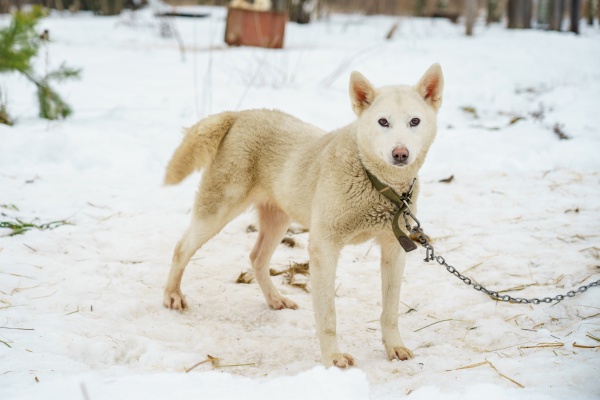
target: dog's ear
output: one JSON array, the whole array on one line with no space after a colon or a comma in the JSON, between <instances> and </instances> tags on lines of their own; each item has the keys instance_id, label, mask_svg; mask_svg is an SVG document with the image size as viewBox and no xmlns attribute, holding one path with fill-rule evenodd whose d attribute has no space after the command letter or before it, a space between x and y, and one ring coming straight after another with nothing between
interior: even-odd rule
<instances>
[{"instance_id":1,"label":"dog's ear","mask_svg":"<svg viewBox=\"0 0 600 400\"><path fill-rule=\"evenodd\" d=\"M444 83L443 73L439 64L435 63L427 70L416 86L416 89L426 102L430 105L437 111L441 105L442 101L442 95Z\"/></svg>"},{"instance_id":2,"label":"dog's ear","mask_svg":"<svg viewBox=\"0 0 600 400\"><path fill-rule=\"evenodd\" d=\"M352 71L350 78L349 90L352 104L352 108L356 115L360 116L365 109L368 108L373 101L376 95L376 89L362 74L356 71Z\"/></svg>"}]
</instances>

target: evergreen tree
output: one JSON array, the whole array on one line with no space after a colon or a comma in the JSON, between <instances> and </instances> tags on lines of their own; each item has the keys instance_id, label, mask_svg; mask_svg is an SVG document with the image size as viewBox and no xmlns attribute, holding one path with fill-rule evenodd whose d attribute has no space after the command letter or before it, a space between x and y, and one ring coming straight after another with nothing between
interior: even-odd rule
<instances>
[{"instance_id":1,"label":"evergreen tree","mask_svg":"<svg viewBox=\"0 0 600 400\"><path fill-rule=\"evenodd\" d=\"M36 56L43 42L47 36L47 31L41 38L35 29L38 22L45 15L42 7L33 7L30 12L16 12L13 16L9 26L0 30L0 73L16 71L22 74L36 86L40 110L40 117L52 120L66 117L72 113L72 109L58 94L50 85L50 81L61 81L67 79L80 77L80 70L61 65L57 70L51 71L40 77L35 72L31 64L32 59Z\"/></svg>"}]
</instances>

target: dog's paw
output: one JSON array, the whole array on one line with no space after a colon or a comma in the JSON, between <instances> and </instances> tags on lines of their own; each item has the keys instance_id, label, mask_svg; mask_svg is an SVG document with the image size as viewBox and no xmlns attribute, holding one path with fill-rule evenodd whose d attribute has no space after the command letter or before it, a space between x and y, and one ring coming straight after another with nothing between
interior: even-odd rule
<instances>
[{"instance_id":1,"label":"dog's paw","mask_svg":"<svg viewBox=\"0 0 600 400\"><path fill-rule=\"evenodd\" d=\"M354 358L350 355L345 353L336 353L332 355L332 360L330 364L335 366L339 368L346 368L351 366L355 366L356 362Z\"/></svg>"},{"instance_id":2,"label":"dog's paw","mask_svg":"<svg viewBox=\"0 0 600 400\"><path fill-rule=\"evenodd\" d=\"M276 297L271 297L268 299L268 303L269 307L275 310L290 309L297 309L299 308L297 304L293 301L286 298L282 296L278 296Z\"/></svg>"},{"instance_id":3,"label":"dog's paw","mask_svg":"<svg viewBox=\"0 0 600 400\"><path fill-rule=\"evenodd\" d=\"M414 357L413 353L408 349L402 346L398 346L388 349L386 347L387 356L388 354L388 359L391 361L395 359L402 361L405 361Z\"/></svg>"},{"instance_id":4,"label":"dog's paw","mask_svg":"<svg viewBox=\"0 0 600 400\"><path fill-rule=\"evenodd\" d=\"M187 303L184 296L180 290L176 290L169 292L165 291L164 296L164 303L165 307L172 309L179 310L181 311L187 309Z\"/></svg>"}]
</instances>

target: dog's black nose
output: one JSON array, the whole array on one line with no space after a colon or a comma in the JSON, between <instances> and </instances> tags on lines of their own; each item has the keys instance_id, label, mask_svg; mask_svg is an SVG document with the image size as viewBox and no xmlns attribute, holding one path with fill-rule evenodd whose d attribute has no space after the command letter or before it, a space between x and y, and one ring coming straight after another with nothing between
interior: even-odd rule
<instances>
[{"instance_id":1,"label":"dog's black nose","mask_svg":"<svg viewBox=\"0 0 600 400\"><path fill-rule=\"evenodd\" d=\"M409 156L409 152L407 148L402 146L403 147L398 147L394 148L392 152L392 156L396 164L405 164L407 161Z\"/></svg>"}]
</instances>

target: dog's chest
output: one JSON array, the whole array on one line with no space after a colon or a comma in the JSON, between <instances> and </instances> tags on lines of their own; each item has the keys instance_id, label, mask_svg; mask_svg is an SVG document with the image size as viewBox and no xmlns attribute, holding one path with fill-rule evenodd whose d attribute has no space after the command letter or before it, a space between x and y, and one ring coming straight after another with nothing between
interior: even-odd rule
<instances>
[{"instance_id":1,"label":"dog's chest","mask_svg":"<svg viewBox=\"0 0 600 400\"><path fill-rule=\"evenodd\" d=\"M382 226L389 225L398 211L398 207L390 202L378 202L371 206L366 212L365 217L368 223L373 226Z\"/></svg>"}]
</instances>

